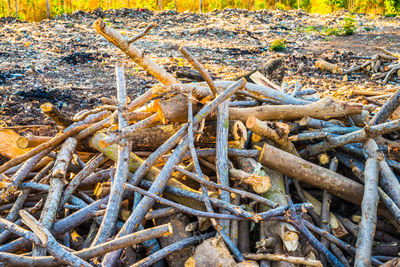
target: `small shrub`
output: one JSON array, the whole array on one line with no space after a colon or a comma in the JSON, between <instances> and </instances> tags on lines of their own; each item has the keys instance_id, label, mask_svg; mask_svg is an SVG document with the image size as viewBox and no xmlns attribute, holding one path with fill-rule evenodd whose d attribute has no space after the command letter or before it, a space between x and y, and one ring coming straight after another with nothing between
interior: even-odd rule
<instances>
[{"instance_id":1,"label":"small shrub","mask_svg":"<svg viewBox=\"0 0 400 267\"><path fill-rule=\"evenodd\" d=\"M340 34L340 32L338 28L334 27L335 28L325 28L323 32L326 36L334 36L332 35L336 36Z\"/></svg>"},{"instance_id":2,"label":"small shrub","mask_svg":"<svg viewBox=\"0 0 400 267\"><path fill-rule=\"evenodd\" d=\"M357 23L353 16L349 16L345 18L344 18L342 22L342 26L343 30L342 31L344 35L353 35L355 32L357 28Z\"/></svg>"},{"instance_id":3,"label":"small shrub","mask_svg":"<svg viewBox=\"0 0 400 267\"><path fill-rule=\"evenodd\" d=\"M286 48L286 41L281 39L276 39L278 40L273 41L270 45L269 49L273 51L284 51Z\"/></svg>"},{"instance_id":4,"label":"small shrub","mask_svg":"<svg viewBox=\"0 0 400 267\"><path fill-rule=\"evenodd\" d=\"M287 10L287 7L282 3L278 3L280 2L276 3L276 9Z\"/></svg>"}]
</instances>

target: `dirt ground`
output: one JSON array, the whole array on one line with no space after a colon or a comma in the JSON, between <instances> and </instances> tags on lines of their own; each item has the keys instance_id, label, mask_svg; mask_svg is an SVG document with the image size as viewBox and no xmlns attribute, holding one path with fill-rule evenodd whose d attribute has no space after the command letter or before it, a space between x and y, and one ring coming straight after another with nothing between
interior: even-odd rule
<instances>
[{"instance_id":1,"label":"dirt ground","mask_svg":"<svg viewBox=\"0 0 400 267\"><path fill-rule=\"evenodd\" d=\"M155 12L139 9L122 9L104 11L96 10L88 13L81 11L40 22L19 22L7 17L0 20L0 109L2 126L31 125L42 125L55 126L40 111L40 105L46 102L51 102L68 114L101 104L100 97L113 97L115 92L114 64L118 61L124 62L128 93L132 99L157 82L95 31L92 27L93 22L100 17L128 38L138 33L151 22L157 22L159 26L155 28L144 38L136 42L136 46L144 51L157 62L176 75L188 68L188 64L177 51L180 45L185 45L207 68L217 78L232 79L261 66L270 59L278 57L282 58L285 66L282 76L270 77L277 83L297 81L307 88L314 88L323 95L328 93L339 98L349 98L347 91L356 88L366 90L381 90L398 86L399 81L396 75L388 85L381 86L380 81L371 81L367 75L359 73L346 76L323 73L314 67L316 59L322 58L339 65L345 69L366 61L353 56L370 56L376 53L374 46L384 47L392 51L400 51L400 18L373 17L366 15L356 15L358 26L355 36L327 36L321 33L322 29L329 27L339 27L342 19L348 15L344 12L327 15L309 14L302 11L289 11L271 10L252 12L241 10L225 10L202 14L195 13ZM281 52L275 52L268 49L271 42L277 39L286 39L287 49Z\"/></svg>"}]
</instances>

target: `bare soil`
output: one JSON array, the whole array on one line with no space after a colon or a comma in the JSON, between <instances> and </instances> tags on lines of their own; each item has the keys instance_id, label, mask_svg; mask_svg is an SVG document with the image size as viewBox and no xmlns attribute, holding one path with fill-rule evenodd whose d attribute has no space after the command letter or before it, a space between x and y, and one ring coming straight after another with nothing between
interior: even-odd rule
<instances>
[{"instance_id":1,"label":"bare soil","mask_svg":"<svg viewBox=\"0 0 400 267\"><path fill-rule=\"evenodd\" d=\"M128 92L131 98L140 94L157 81L140 68L101 36L96 33L92 26L93 22L100 17L128 38L138 33L151 22L156 22L160 25L152 30L148 36L136 42L136 46L142 49L157 62L176 75L177 71L190 67L177 50L180 45L185 45L210 71L217 78L232 79L261 66L269 59L279 57L283 59L285 67L281 77L271 77L277 83L295 80L301 83L306 87L318 90L322 95L331 94L338 98L350 98L346 92L353 88L368 90L381 90L396 86L400 83L396 75L388 85L381 86L379 81L370 81L369 76L364 74L354 74L347 76L323 73L314 67L315 60L321 58L338 64L345 69L365 61L354 56L370 56L376 53L374 46L384 47L392 51L400 51L400 18L371 17L367 15L357 15L358 28L354 36L326 36L320 33L324 27L340 27L341 20L349 14L344 12L327 15L309 14L302 11L289 11L271 10L251 12L243 10L225 10L202 14L194 13L156 12L140 9L121 9L103 11L97 10L87 13L82 11L39 22L22 22L9 18L3 18L0 22L0 102L1 125L5 126L26 125L46 125L53 127L53 123L42 114L39 107L46 102L51 102L65 112L72 115L79 110L90 108L101 104L100 97L111 97L115 95L114 63L118 61L124 62ZM269 44L276 39L284 39L288 42L286 50L279 52L269 51Z\"/></svg>"}]
</instances>

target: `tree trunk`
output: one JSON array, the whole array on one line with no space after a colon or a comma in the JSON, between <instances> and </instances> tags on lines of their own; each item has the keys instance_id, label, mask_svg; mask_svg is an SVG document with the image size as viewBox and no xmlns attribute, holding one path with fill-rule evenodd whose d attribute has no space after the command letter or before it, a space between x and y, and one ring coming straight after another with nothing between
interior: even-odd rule
<instances>
[{"instance_id":1,"label":"tree trunk","mask_svg":"<svg viewBox=\"0 0 400 267\"><path fill-rule=\"evenodd\" d=\"M19 1L15 0L15 17L18 18L18 2Z\"/></svg>"},{"instance_id":2,"label":"tree trunk","mask_svg":"<svg viewBox=\"0 0 400 267\"><path fill-rule=\"evenodd\" d=\"M50 13L50 0L46 0L47 15L47 18L50 19L51 18Z\"/></svg>"}]
</instances>

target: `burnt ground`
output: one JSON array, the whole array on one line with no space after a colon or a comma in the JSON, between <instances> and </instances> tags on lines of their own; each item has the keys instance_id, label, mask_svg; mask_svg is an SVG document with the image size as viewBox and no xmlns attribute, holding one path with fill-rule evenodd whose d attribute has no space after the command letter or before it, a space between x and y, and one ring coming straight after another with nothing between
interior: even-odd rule
<instances>
[{"instance_id":1,"label":"burnt ground","mask_svg":"<svg viewBox=\"0 0 400 267\"><path fill-rule=\"evenodd\" d=\"M158 82L92 29L92 23L99 17L128 37L133 36L142 30L149 22L156 22L160 25L151 31L149 35L137 42L136 46L142 49L157 62L176 75L177 71L188 68L177 49L184 44L207 68L217 78L232 79L261 66L270 59L278 57L283 59L285 67L283 72L276 77L269 77L277 83L288 82L295 80L307 87L316 89L323 95L329 93L338 98L347 99L351 98L348 93L351 89L380 90L396 87L399 83L396 75L388 85L381 86L380 81L371 81L366 74L353 74L346 77L319 71L314 66L316 59L322 58L339 65L345 69L366 61L353 56L370 56L376 53L374 46L384 47L392 51L400 51L400 19L362 15L356 15L358 26L355 36L327 36L322 33L325 27L340 27L341 20L349 14L344 12L327 15L309 14L302 11L289 11L271 10L252 12L241 10L223 10L204 14L190 13L177 13L173 11L155 12L139 9L122 9L104 11L98 10L87 13L82 11L39 22L20 22L6 17L0 20L0 108L2 126L29 125L54 125L40 111L40 105L46 102L51 102L68 114L101 104L100 97L113 97L115 92L114 65L116 61L124 61L128 94L133 98ZM285 39L287 43L286 51L275 52L268 49L271 42L276 39Z\"/></svg>"}]
</instances>

